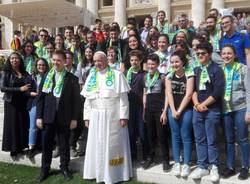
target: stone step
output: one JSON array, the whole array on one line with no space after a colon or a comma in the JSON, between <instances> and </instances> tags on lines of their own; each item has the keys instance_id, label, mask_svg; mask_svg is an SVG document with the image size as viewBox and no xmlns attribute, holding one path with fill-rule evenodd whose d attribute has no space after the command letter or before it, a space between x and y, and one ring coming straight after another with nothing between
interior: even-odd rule
<instances>
[{"instance_id":1,"label":"stone step","mask_svg":"<svg viewBox=\"0 0 250 184\"><path fill-rule=\"evenodd\" d=\"M151 183L162 184L195 184L199 183L204 184L210 184L212 183L208 175L200 180L195 181L190 178L186 178L176 177L170 172L163 172L162 169L162 164L158 164L151 168L147 170L142 169L138 163L133 163L133 167L134 179L141 182ZM34 158L35 159L30 159L24 156L20 156L17 160L13 160L9 155L9 153L4 152L0 151L0 162L5 162L15 164L19 164L37 167L41 167L41 154L37 154ZM71 159L70 165L70 169L77 171L81 172L82 174L83 167L83 163L84 157L77 157L79 158L75 158ZM220 179L219 184L249 184L250 182L250 177L248 180L242 181L241 181L237 179L237 175L234 176L228 179ZM59 158L56 158L52 160L51 168L55 169L59 169ZM191 168L194 169L194 167Z\"/></svg>"}]
</instances>

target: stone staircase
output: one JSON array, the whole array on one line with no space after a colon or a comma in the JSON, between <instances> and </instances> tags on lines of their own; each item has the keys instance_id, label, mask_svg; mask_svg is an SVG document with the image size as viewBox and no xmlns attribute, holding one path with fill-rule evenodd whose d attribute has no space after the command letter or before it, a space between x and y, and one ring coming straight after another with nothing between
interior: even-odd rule
<instances>
[{"instance_id":1,"label":"stone staircase","mask_svg":"<svg viewBox=\"0 0 250 184\"><path fill-rule=\"evenodd\" d=\"M157 164L153 167L147 170L142 169L138 163L133 163L133 165L134 179L141 182L151 183L166 184L211 184L211 182L208 175L200 180L195 181L190 178L186 178L186 179L176 177L170 172L166 173L162 171L162 166L161 164ZM27 165L31 166L40 167L41 165L41 154L37 154L34 158L35 159L30 159L25 156L21 156L17 158L19 159L13 160L9 155L9 153L1 151L0 152L0 162L5 162L9 163ZM72 158L71 160L70 167L72 170L78 171L82 173L84 157L80 157L76 158ZM228 179L222 179L217 183L224 184L250 184L250 177L249 179L245 181L241 181L237 179L237 175L234 176ZM3 117L3 108L2 93L0 93L0 99L1 97L0 104L0 148L2 144ZM52 162L51 167L55 169L59 169L59 158L55 158ZM194 165L193 168L195 167Z\"/></svg>"}]
</instances>

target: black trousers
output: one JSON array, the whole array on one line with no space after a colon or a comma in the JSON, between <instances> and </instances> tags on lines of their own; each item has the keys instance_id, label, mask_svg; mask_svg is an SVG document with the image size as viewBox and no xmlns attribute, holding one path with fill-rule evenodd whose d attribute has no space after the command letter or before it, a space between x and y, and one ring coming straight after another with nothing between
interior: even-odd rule
<instances>
[{"instance_id":1,"label":"black trousers","mask_svg":"<svg viewBox=\"0 0 250 184\"><path fill-rule=\"evenodd\" d=\"M147 128L147 133L149 144L149 152L148 157L154 160L155 154L155 145L157 145L157 140L159 141L160 147L162 154L162 160L170 161L169 160L169 146L168 139L169 129L167 125L162 125L160 121L161 111L151 111L146 108L145 113L145 121Z\"/></svg>"},{"instance_id":2,"label":"black trousers","mask_svg":"<svg viewBox=\"0 0 250 184\"><path fill-rule=\"evenodd\" d=\"M68 167L70 159L70 149L69 142L70 130L69 125L61 125L60 122L55 121L53 124L44 124L44 126L42 132L42 170L47 172L50 168L51 163L52 159L52 154L54 143L55 135L57 135L57 139L58 141L57 143L59 147L60 163L60 170L64 170L68 169Z\"/></svg>"}]
</instances>

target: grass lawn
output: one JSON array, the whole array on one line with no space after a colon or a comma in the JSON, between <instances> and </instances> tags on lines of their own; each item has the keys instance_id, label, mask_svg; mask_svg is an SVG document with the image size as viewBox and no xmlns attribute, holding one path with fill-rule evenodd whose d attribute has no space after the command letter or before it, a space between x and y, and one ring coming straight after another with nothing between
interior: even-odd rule
<instances>
[{"instance_id":1,"label":"grass lawn","mask_svg":"<svg viewBox=\"0 0 250 184\"><path fill-rule=\"evenodd\" d=\"M33 184L38 183L36 180L40 172L40 168L26 166L20 165L16 165L5 163L1 163L0 161L0 184ZM50 176L41 184L86 184L88 183L93 184L96 182L86 181L82 179L82 175L78 173L74 173L73 175L73 179L67 183L64 179L60 172L56 170L52 170ZM129 181L131 182L124 182L127 184L141 184L141 183L133 181Z\"/></svg>"}]
</instances>

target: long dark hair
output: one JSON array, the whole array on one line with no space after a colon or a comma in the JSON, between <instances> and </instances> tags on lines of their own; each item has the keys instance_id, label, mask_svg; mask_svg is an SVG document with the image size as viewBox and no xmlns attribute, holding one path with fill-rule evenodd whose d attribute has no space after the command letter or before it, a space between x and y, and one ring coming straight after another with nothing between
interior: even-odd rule
<instances>
[{"instance_id":1,"label":"long dark hair","mask_svg":"<svg viewBox=\"0 0 250 184\"><path fill-rule=\"evenodd\" d=\"M21 55L25 58L27 56L25 50L25 48L27 44L31 44L32 46L32 50L31 54L33 57L37 57L37 55L35 51L36 51L36 48L31 40L27 40L22 44L21 49Z\"/></svg>"},{"instance_id":2,"label":"long dark hair","mask_svg":"<svg viewBox=\"0 0 250 184\"><path fill-rule=\"evenodd\" d=\"M81 65L82 69L83 68L87 66L87 59L85 55L85 51L86 49L90 49L92 52L94 57L94 54L95 52L91 47L87 46L84 50L83 55L83 59ZM92 63L93 61L93 57L92 58Z\"/></svg>"},{"instance_id":3,"label":"long dark hair","mask_svg":"<svg viewBox=\"0 0 250 184\"><path fill-rule=\"evenodd\" d=\"M37 69L38 61L42 60L44 62L45 66L46 70L45 68L45 72L46 74L49 70L49 66L47 60L41 57L42 58L38 58L35 63L34 72L33 70L33 75L37 75L39 73Z\"/></svg>"},{"instance_id":4,"label":"long dark hair","mask_svg":"<svg viewBox=\"0 0 250 184\"><path fill-rule=\"evenodd\" d=\"M24 63L21 55L17 52L12 52L8 58L6 62L6 64L4 68L4 71L7 72L11 72L13 71L10 61L11 56L13 55L17 55L19 59L20 63L19 66L19 70L22 75L26 75L27 73L25 69Z\"/></svg>"}]
</instances>

